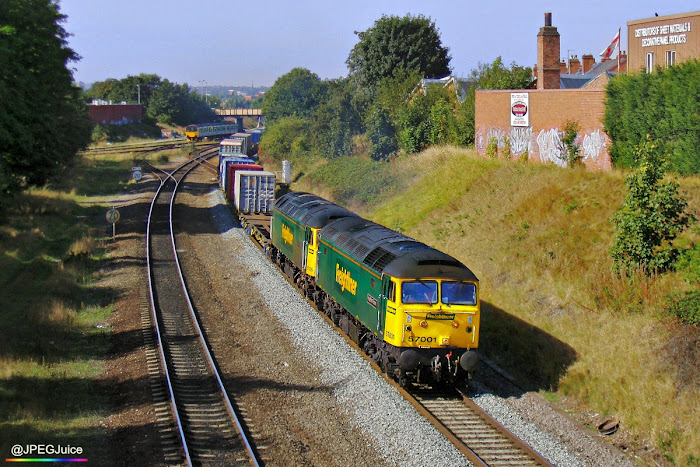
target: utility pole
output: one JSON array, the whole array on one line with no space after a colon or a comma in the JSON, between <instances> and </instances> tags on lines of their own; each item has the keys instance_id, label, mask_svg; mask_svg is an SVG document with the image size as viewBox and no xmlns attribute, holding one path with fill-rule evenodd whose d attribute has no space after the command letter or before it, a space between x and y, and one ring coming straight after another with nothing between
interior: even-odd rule
<instances>
[{"instance_id":1,"label":"utility pole","mask_svg":"<svg viewBox=\"0 0 700 467\"><path fill-rule=\"evenodd\" d=\"M135 85L137 86L137 90L138 94L137 101L138 104L141 104L140 93L140 86L139 84Z\"/></svg>"}]
</instances>

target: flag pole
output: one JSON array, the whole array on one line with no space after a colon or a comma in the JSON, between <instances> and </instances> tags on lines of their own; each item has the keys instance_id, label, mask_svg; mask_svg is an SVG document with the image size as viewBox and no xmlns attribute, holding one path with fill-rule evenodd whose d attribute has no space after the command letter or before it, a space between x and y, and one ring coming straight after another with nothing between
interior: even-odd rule
<instances>
[{"instance_id":1,"label":"flag pole","mask_svg":"<svg viewBox=\"0 0 700 467\"><path fill-rule=\"evenodd\" d=\"M622 74L621 64L620 59L621 61L621 27L619 27L618 30L618 57L617 61L618 75Z\"/></svg>"}]
</instances>

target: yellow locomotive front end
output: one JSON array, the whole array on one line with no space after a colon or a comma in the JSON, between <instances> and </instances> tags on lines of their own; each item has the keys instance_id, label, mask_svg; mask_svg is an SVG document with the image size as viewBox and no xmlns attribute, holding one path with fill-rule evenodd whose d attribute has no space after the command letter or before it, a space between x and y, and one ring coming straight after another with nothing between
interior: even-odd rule
<instances>
[{"instance_id":1,"label":"yellow locomotive front end","mask_svg":"<svg viewBox=\"0 0 700 467\"><path fill-rule=\"evenodd\" d=\"M410 372L422 368L430 368L434 379L440 379L440 374L455 374L463 371L471 375L476 369L478 357L472 350L477 348L479 343L480 315L480 306L477 281L453 280L442 278L424 278L419 279L393 279L387 299L387 311L384 338L387 343L401 350L397 362L402 370Z\"/></svg>"},{"instance_id":2,"label":"yellow locomotive front end","mask_svg":"<svg viewBox=\"0 0 700 467\"><path fill-rule=\"evenodd\" d=\"M185 132L186 140L194 142L199 141L199 129L197 125L188 125Z\"/></svg>"}]
</instances>

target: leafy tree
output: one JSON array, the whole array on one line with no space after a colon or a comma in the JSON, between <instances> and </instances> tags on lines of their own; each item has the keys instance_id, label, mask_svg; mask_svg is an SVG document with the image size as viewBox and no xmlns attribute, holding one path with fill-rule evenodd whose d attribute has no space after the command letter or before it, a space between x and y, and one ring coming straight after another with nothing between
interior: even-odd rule
<instances>
[{"instance_id":1,"label":"leafy tree","mask_svg":"<svg viewBox=\"0 0 700 467\"><path fill-rule=\"evenodd\" d=\"M316 146L324 157L333 158L351 154L354 135L361 133L362 129L362 121L358 106L359 94L355 85L348 79L339 79L327 81L327 89L325 98L319 105L313 115L313 133L315 137Z\"/></svg>"},{"instance_id":2,"label":"leafy tree","mask_svg":"<svg viewBox=\"0 0 700 467\"><path fill-rule=\"evenodd\" d=\"M396 137L396 129L391 120L389 112L380 106L375 104L371 109L366 118L366 133L371 143L369 154L372 159L379 160L385 159L398 150L398 143Z\"/></svg>"},{"instance_id":3,"label":"leafy tree","mask_svg":"<svg viewBox=\"0 0 700 467\"><path fill-rule=\"evenodd\" d=\"M0 193L7 195L30 186L40 186L49 181L74 161L77 152L90 142L91 126L81 89L73 85L68 63L80 59L67 45L68 34L60 24L66 20L60 13L56 0L3 0L0 4L0 113Z\"/></svg>"},{"instance_id":4,"label":"leafy tree","mask_svg":"<svg viewBox=\"0 0 700 467\"><path fill-rule=\"evenodd\" d=\"M453 110L454 106L445 99L440 97L433 105L430 110L430 126L429 143L435 145L442 145L456 140L456 124Z\"/></svg>"},{"instance_id":5,"label":"leafy tree","mask_svg":"<svg viewBox=\"0 0 700 467\"><path fill-rule=\"evenodd\" d=\"M640 166L627 176L626 183L628 193L623 204L616 212L611 219L616 229L616 239L610 251L617 271L628 271L634 268L643 267L647 272L656 271L663 271L673 267L679 253L672 243L676 236L695 220L694 214L687 212L688 201L678 193L679 185L676 181L661 182L668 164L658 145L649 138L635 148L634 154Z\"/></svg>"},{"instance_id":6,"label":"leafy tree","mask_svg":"<svg viewBox=\"0 0 700 467\"><path fill-rule=\"evenodd\" d=\"M181 85L173 83L164 78L162 82L152 93L147 110L147 114L152 118L156 118L162 123L168 123L171 121L183 125L195 122L205 122L216 121L218 118L211 109L204 99L193 90L186 84Z\"/></svg>"},{"instance_id":7,"label":"leafy tree","mask_svg":"<svg viewBox=\"0 0 700 467\"><path fill-rule=\"evenodd\" d=\"M140 93L140 100L144 108L147 109L153 91L160 86L162 82L160 77L156 74L147 74L143 73L137 76L133 76L129 75L125 78L119 80L111 78L101 82L95 82L86 93L87 99L101 99L117 103L124 101L130 103L134 103L138 102Z\"/></svg>"},{"instance_id":8,"label":"leafy tree","mask_svg":"<svg viewBox=\"0 0 700 467\"><path fill-rule=\"evenodd\" d=\"M363 87L374 88L381 79L394 76L404 70L415 70L423 77L434 78L450 75L450 62L449 49L442 45L439 32L433 21L421 15L413 16L409 14L403 17L384 15L365 31L356 33L360 41L352 49L346 62L351 76Z\"/></svg>"},{"instance_id":9,"label":"leafy tree","mask_svg":"<svg viewBox=\"0 0 700 467\"><path fill-rule=\"evenodd\" d=\"M289 159L293 161L306 156L311 149L311 143L308 131L310 124L309 120L293 116L288 117L283 117L268 125L260 144L260 151L271 156L276 160L280 161L284 159Z\"/></svg>"},{"instance_id":10,"label":"leafy tree","mask_svg":"<svg viewBox=\"0 0 700 467\"><path fill-rule=\"evenodd\" d=\"M472 87L467 90L467 96L464 102L459 105L456 112L456 120L455 124L457 129L455 143L461 146L466 146L474 143L475 135L475 88Z\"/></svg>"},{"instance_id":11,"label":"leafy tree","mask_svg":"<svg viewBox=\"0 0 700 467\"><path fill-rule=\"evenodd\" d=\"M308 117L313 113L323 99L326 91L326 86L315 73L303 68L295 68L276 80L274 84L265 95L262 110L268 122L273 122L278 119L288 116Z\"/></svg>"},{"instance_id":12,"label":"leafy tree","mask_svg":"<svg viewBox=\"0 0 700 467\"><path fill-rule=\"evenodd\" d=\"M480 89L525 89L531 87L532 83L532 69L529 67L522 67L512 62L510 68L505 67L500 56L490 64L485 64L479 63L477 70L472 70L471 75L468 81Z\"/></svg>"}]
</instances>

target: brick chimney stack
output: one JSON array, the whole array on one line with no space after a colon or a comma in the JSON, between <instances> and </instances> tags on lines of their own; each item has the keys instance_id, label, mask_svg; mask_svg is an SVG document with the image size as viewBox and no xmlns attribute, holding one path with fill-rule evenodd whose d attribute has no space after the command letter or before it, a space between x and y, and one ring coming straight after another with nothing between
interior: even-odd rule
<instances>
[{"instance_id":1,"label":"brick chimney stack","mask_svg":"<svg viewBox=\"0 0 700 467\"><path fill-rule=\"evenodd\" d=\"M627 55L626 51L622 51L620 55L620 58L619 63L617 68L616 66L616 71L624 73L627 72Z\"/></svg>"},{"instance_id":2,"label":"brick chimney stack","mask_svg":"<svg viewBox=\"0 0 700 467\"><path fill-rule=\"evenodd\" d=\"M545 15L545 25L540 30L537 36L537 47L538 51L537 68L538 72L537 79L537 89L560 89L560 68L559 64L560 50L560 36L556 27L552 27L552 14L548 11Z\"/></svg>"},{"instance_id":3,"label":"brick chimney stack","mask_svg":"<svg viewBox=\"0 0 700 467\"><path fill-rule=\"evenodd\" d=\"M571 74L575 74L579 72L580 70L580 62L577 56L575 55L570 58L569 63L569 73Z\"/></svg>"},{"instance_id":4,"label":"brick chimney stack","mask_svg":"<svg viewBox=\"0 0 700 467\"><path fill-rule=\"evenodd\" d=\"M595 65L595 59L592 54L582 55L582 64L583 68L582 69L583 74L585 74L589 72Z\"/></svg>"}]
</instances>

